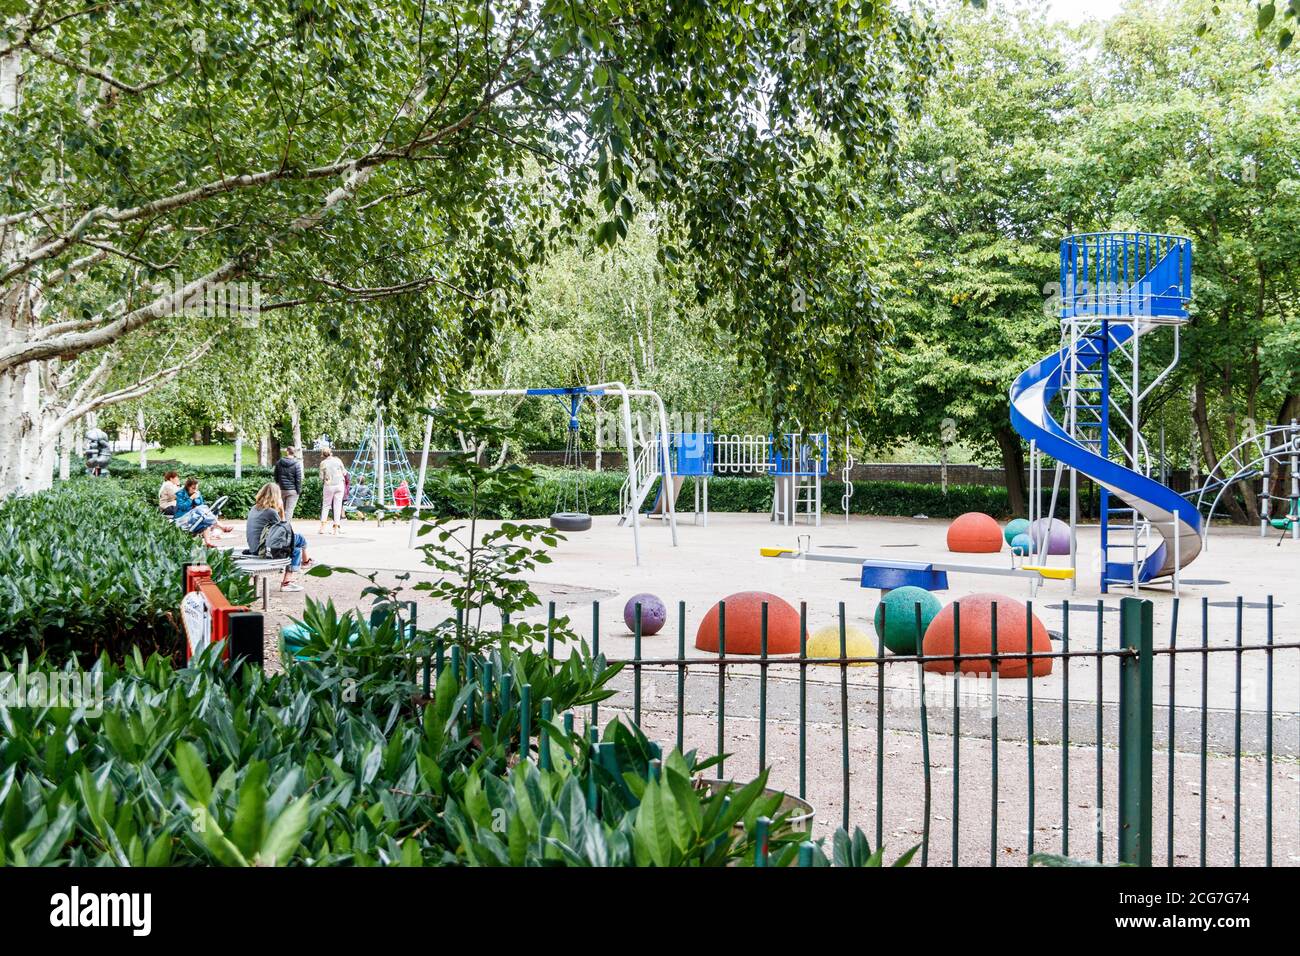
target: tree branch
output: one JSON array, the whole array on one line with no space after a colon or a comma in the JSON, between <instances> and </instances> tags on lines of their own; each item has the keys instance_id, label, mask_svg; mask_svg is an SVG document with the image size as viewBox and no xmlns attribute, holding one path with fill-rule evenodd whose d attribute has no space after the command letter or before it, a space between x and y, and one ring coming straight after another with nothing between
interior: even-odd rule
<instances>
[{"instance_id":1,"label":"tree branch","mask_svg":"<svg viewBox=\"0 0 1300 956\"><path fill-rule=\"evenodd\" d=\"M140 95L175 79L181 75L180 71L140 84L132 84L120 79L112 74L91 64L73 59L55 48L48 48L29 41L23 44L37 57L62 66L98 80L103 83L121 91L135 95Z\"/></svg>"},{"instance_id":2,"label":"tree branch","mask_svg":"<svg viewBox=\"0 0 1300 956\"><path fill-rule=\"evenodd\" d=\"M187 303L217 284L236 277L242 273L243 265L230 259L199 278L115 319L87 330L83 329L43 338L15 342L0 348L0 372L30 362L67 354L77 354L108 345L135 330L167 316L180 314Z\"/></svg>"},{"instance_id":3,"label":"tree branch","mask_svg":"<svg viewBox=\"0 0 1300 956\"><path fill-rule=\"evenodd\" d=\"M142 397L173 378L208 352L217 341L214 336L198 346L180 361L156 372L128 386L104 393L71 407L58 417L43 435L44 440L51 441L67 426L94 411Z\"/></svg>"}]
</instances>

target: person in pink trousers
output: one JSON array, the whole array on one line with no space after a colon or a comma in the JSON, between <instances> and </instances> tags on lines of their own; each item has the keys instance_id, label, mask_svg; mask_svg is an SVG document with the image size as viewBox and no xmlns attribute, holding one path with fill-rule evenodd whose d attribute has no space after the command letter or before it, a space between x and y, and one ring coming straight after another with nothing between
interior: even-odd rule
<instances>
[{"instance_id":1,"label":"person in pink trousers","mask_svg":"<svg viewBox=\"0 0 1300 956\"><path fill-rule=\"evenodd\" d=\"M347 471L339 458L333 454L331 449L325 447L319 468L319 472L323 487L320 533L325 535L327 519L332 509L333 519L332 532L336 535L342 534L341 521Z\"/></svg>"}]
</instances>

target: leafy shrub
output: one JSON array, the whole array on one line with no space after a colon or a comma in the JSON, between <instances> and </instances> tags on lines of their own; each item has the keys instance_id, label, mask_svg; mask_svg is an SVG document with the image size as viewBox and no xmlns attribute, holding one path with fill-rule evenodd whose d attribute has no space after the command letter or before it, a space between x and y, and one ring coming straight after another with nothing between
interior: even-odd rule
<instances>
[{"instance_id":1,"label":"leafy shrub","mask_svg":"<svg viewBox=\"0 0 1300 956\"><path fill-rule=\"evenodd\" d=\"M103 710L13 707L6 710L6 736L0 740L0 864L39 865L457 864L719 865L752 859L756 817L774 818L770 847L781 854L799 835L784 827L776 796L763 793L764 777L723 797L693 788L691 778L709 765L689 753L665 757L639 731L613 720L598 743L549 723L546 762L536 750L541 722L540 700L527 711L533 734L520 735L520 681L535 678L556 700L581 711L608 694L601 685L617 670L579 650L576 665L510 652L479 658L473 669L445 664L429 701L416 702L402 679L352 688L339 660L298 664L282 675L232 674L212 648L182 671L164 659L130 656L121 667L103 659L94 666L104 688ZM14 662L0 656L0 669L15 670Z\"/></svg>"},{"instance_id":2,"label":"leafy shrub","mask_svg":"<svg viewBox=\"0 0 1300 956\"><path fill-rule=\"evenodd\" d=\"M949 485L946 495L939 485L888 481L855 481L851 509L854 514L909 517L920 512L935 518L952 518L969 511L982 511L1000 519L1012 515L1006 488L980 485ZM483 517L503 519L538 518L550 515L567 478L560 469L536 468L533 483L509 493L489 494L481 503ZM773 482L772 478L728 476L709 479L709 505L712 512L767 513L772 508ZM466 484L441 470L429 472L425 488L435 514L465 517ZM620 490L626 475L621 472L589 472L586 476L587 495L591 514L617 514ZM843 493L843 482L824 479L822 495L825 510L838 510ZM685 503L691 493L687 487L680 502Z\"/></svg>"},{"instance_id":3,"label":"leafy shrub","mask_svg":"<svg viewBox=\"0 0 1300 956\"><path fill-rule=\"evenodd\" d=\"M200 479L200 490L207 502L212 503L222 496L229 496L230 501L223 510L223 516L229 519L242 520L252 505L257 493L264 484L272 479L270 473L250 476L246 473L242 479L231 478L228 469L210 476L204 474L204 469L195 469L191 472L181 471L182 479L192 474ZM111 472L118 485L134 500L156 506L159 487L163 479L163 471L145 471ZM295 511L295 520L309 520L319 514L322 493L320 480L308 474ZM98 483L103 480L84 476L77 476L56 487L75 486Z\"/></svg>"},{"instance_id":4,"label":"leafy shrub","mask_svg":"<svg viewBox=\"0 0 1300 956\"><path fill-rule=\"evenodd\" d=\"M160 483L165 473L171 470L177 471L182 478L193 476L201 478L233 478L233 464L217 465L195 465L169 460L151 460L144 471L140 469L137 462L112 457L107 470L111 476L122 479L146 479L156 484ZM273 467L250 464L246 462L242 468L243 478L267 480L273 475ZM75 461L72 472L78 472Z\"/></svg>"},{"instance_id":5,"label":"leafy shrub","mask_svg":"<svg viewBox=\"0 0 1300 956\"><path fill-rule=\"evenodd\" d=\"M198 540L176 529L153 506L125 493L112 478L65 483L50 491L0 502L0 648L47 652L55 659L74 653L92 660L102 652L119 661L137 647L145 654L179 655L184 648L177 615L183 587L183 566L192 556ZM213 569L214 580L234 602L252 600L251 588L223 552L206 551L205 559Z\"/></svg>"},{"instance_id":6,"label":"leafy shrub","mask_svg":"<svg viewBox=\"0 0 1300 956\"><path fill-rule=\"evenodd\" d=\"M542 693L523 706L521 687L544 691L560 711L587 712L618 668L580 648L564 663L541 653L506 651L446 660L428 699L387 664L407 644L399 628L379 628L369 650L350 643L344 617L328 626L321 659L273 676L246 669L234 675L213 647L180 670L164 658L130 655L121 666L102 658L93 668L103 688L102 709L19 706L3 709L6 734L0 738L0 865L516 865L683 866L748 865L754 863L759 817L769 817L769 866L793 865L806 834L792 827L763 775L748 783L710 793L697 780L715 761L675 751L666 755L637 729L615 718L597 738L558 720L542 721ZM813 865L880 866L862 838L836 835L832 854L817 846ZM0 671L41 670L42 661L27 665L0 655ZM531 733L522 735L521 715L526 713Z\"/></svg>"},{"instance_id":7,"label":"leafy shrub","mask_svg":"<svg viewBox=\"0 0 1300 956\"><path fill-rule=\"evenodd\" d=\"M920 512L934 518L952 518L969 511L981 511L1000 519L1012 517L1007 491L1001 486L949 484L946 495L940 485L894 481L855 481L851 509L854 514L909 517ZM553 513L558 497L572 479L571 473L555 467L532 466L532 482L486 489L477 504L481 517L488 519L538 519ZM768 513L772 507L773 479L759 476L720 476L709 479L710 510L721 513ZM271 478L271 469L246 467L243 479L233 479L229 466L177 469L200 478L204 496L211 501L224 494L232 498L226 514L239 519L249 509L258 489ZM436 516L467 517L469 489L466 479L445 466L428 471L425 492ZM589 510L594 514L617 514L620 490L627 475L620 471L585 472ZM151 465L147 470L125 468L116 460L109 470L143 500L154 501L165 467ZM309 469L296 510L297 520L312 520L321 508L321 482ZM827 478L823 482L823 507L828 511L839 511L844 483ZM680 502L686 504L691 493L687 487Z\"/></svg>"},{"instance_id":8,"label":"leafy shrub","mask_svg":"<svg viewBox=\"0 0 1300 956\"><path fill-rule=\"evenodd\" d=\"M940 485L893 481L856 481L850 510L856 514L909 517L916 514L925 514L933 518L953 518L970 511L983 512L1000 519L1012 517L1008 494L1002 486L949 484L946 495ZM826 480L823 484L823 505L839 511L843 492L843 482Z\"/></svg>"}]
</instances>

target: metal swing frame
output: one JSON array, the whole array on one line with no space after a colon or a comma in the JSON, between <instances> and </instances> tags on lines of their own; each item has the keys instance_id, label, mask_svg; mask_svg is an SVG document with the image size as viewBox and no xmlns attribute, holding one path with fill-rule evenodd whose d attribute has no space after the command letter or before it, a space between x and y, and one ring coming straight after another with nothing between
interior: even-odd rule
<instances>
[{"instance_id":1,"label":"metal swing frame","mask_svg":"<svg viewBox=\"0 0 1300 956\"><path fill-rule=\"evenodd\" d=\"M562 388L470 389L469 394L475 397L568 397L573 403L573 417L583 398L597 398L608 394L617 395L621 402L621 417L625 442L625 451L629 475L633 474L636 451L632 422L631 403L632 398L645 398L653 401L659 424L657 441L662 468L652 474L653 478L663 480L665 489L671 489L672 481L667 412L661 397L653 390L627 387L623 382L612 381ZM415 501L422 502L432 436L433 414L426 416L424 438ZM639 566L641 562L639 507L633 507L631 517L635 563ZM666 511L673 547L678 545L675 506L669 494ZM422 504L416 504L410 524L408 547L414 547Z\"/></svg>"}]
</instances>

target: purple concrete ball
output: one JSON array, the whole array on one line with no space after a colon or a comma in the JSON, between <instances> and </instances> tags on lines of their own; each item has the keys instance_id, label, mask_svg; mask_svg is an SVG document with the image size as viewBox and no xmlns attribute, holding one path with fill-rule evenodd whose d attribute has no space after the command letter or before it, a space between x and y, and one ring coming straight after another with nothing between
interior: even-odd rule
<instances>
[{"instance_id":1,"label":"purple concrete ball","mask_svg":"<svg viewBox=\"0 0 1300 956\"><path fill-rule=\"evenodd\" d=\"M625 605L623 616L627 628L635 634L636 612L637 603L641 604L641 633L645 636L654 635L662 629L666 620L666 609L662 601L655 595L648 593L641 593L630 598Z\"/></svg>"},{"instance_id":2,"label":"purple concrete ball","mask_svg":"<svg viewBox=\"0 0 1300 956\"><path fill-rule=\"evenodd\" d=\"M1068 555L1070 551L1070 532L1068 524L1061 520L1054 518L1050 519L1042 518L1034 521L1029 530L1035 553L1038 553L1044 533L1046 533L1048 546L1047 553L1051 555Z\"/></svg>"}]
</instances>

